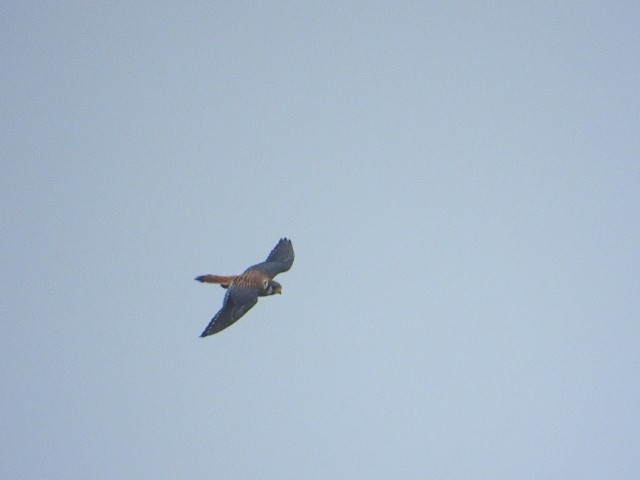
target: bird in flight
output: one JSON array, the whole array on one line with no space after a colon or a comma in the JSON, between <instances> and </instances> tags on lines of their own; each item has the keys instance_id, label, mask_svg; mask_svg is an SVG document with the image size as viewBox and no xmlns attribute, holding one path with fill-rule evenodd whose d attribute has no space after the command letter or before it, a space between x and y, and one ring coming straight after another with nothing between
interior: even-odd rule
<instances>
[{"instance_id":1,"label":"bird in flight","mask_svg":"<svg viewBox=\"0 0 640 480\"><path fill-rule=\"evenodd\" d=\"M217 333L233 324L238 320L257 303L258 297L276 294L281 294L282 286L272 279L277 275L290 269L294 260L294 251L291 241L286 238L282 238L270 253L265 261L247 268L242 274L229 276L205 275L199 276L194 279L204 283L220 284L224 288L228 289L222 307L213 318L200 336L205 337Z\"/></svg>"}]
</instances>

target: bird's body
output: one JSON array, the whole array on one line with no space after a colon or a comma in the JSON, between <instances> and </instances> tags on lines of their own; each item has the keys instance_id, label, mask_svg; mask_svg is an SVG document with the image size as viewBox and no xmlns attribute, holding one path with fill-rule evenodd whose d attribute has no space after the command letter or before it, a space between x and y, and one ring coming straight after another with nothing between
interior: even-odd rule
<instances>
[{"instance_id":1,"label":"bird's body","mask_svg":"<svg viewBox=\"0 0 640 480\"><path fill-rule=\"evenodd\" d=\"M282 289L281 285L273 280L276 275L290 269L295 257L291 241L283 237L277 244L264 262L251 266L239 275L226 276L210 275L203 275L195 278L201 282L219 284L224 288L228 289L225 296L222 309L215 315L201 335L203 337L217 333L234 323L256 304L259 296L266 296L281 293Z\"/></svg>"}]
</instances>

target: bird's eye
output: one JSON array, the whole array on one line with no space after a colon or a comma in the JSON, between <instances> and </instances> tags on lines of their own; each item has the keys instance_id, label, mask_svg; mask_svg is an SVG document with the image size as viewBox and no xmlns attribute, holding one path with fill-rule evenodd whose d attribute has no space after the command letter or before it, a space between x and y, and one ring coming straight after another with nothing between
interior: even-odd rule
<instances>
[{"instance_id":1,"label":"bird's eye","mask_svg":"<svg viewBox=\"0 0 640 480\"><path fill-rule=\"evenodd\" d=\"M269 285L269 281L268 280L264 280L263 285L263 289L268 289Z\"/></svg>"}]
</instances>

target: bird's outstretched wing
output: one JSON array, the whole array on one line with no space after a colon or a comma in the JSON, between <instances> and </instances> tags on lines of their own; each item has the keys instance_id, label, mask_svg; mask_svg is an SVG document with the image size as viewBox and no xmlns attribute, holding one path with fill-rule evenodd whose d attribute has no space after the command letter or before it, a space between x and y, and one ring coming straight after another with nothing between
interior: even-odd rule
<instances>
[{"instance_id":1,"label":"bird's outstretched wing","mask_svg":"<svg viewBox=\"0 0 640 480\"><path fill-rule=\"evenodd\" d=\"M260 270L266 273L270 278L274 278L278 274L287 271L291 268L295 257L293 247L291 241L286 238L282 238L270 253L265 262L260 263L250 267L245 271Z\"/></svg>"},{"instance_id":2,"label":"bird's outstretched wing","mask_svg":"<svg viewBox=\"0 0 640 480\"><path fill-rule=\"evenodd\" d=\"M258 302L258 290L253 288L245 288L233 285L227 292L224 299L223 307L215 315L201 335L201 337L205 337L217 333L233 324L238 320Z\"/></svg>"}]
</instances>

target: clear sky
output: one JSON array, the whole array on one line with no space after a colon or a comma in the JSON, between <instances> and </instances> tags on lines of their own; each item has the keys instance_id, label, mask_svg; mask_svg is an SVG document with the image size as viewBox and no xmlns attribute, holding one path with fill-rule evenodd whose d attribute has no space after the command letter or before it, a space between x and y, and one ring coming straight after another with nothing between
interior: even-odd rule
<instances>
[{"instance_id":1,"label":"clear sky","mask_svg":"<svg viewBox=\"0 0 640 480\"><path fill-rule=\"evenodd\" d=\"M150 2L3 2L0 8L1 100L1 312L0 477L6 479L505 479L638 479L640 473L640 7L636 1L584 2ZM192 280L201 273L232 274L262 260L283 235L292 238L297 257L292 270L278 277L284 295L264 298L237 324L206 340L197 337L222 304L224 290Z\"/></svg>"}]
</instances>

